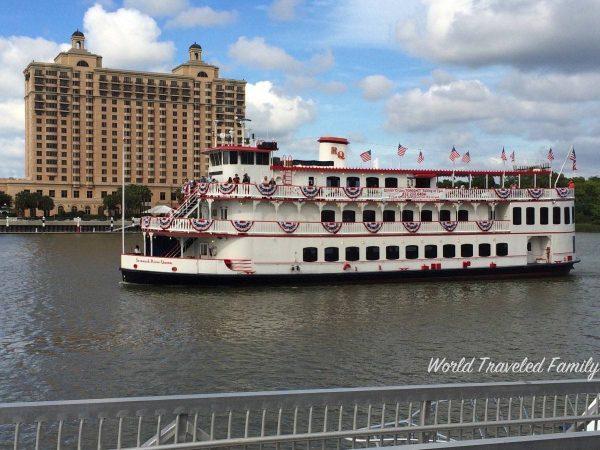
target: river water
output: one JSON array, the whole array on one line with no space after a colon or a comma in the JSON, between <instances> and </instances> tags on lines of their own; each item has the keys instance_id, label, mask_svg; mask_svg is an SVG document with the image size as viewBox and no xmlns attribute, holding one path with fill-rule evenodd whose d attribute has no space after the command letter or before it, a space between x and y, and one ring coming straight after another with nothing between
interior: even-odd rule
<instances>
[{"instance_id":1,"label":"river water","mask_svg":"<svg viewBox=\"0 0 600 450\"><path fill-rule=\"evenodd\" d=\"M582 261L570 277L550 279L408 283L358 286L331 285L318 287L252 288L151 287L120 284L118 268L120 241L116 234L70 235L0 235L0 401L40 400L318 387L382 385L517 379L516 375L476 373L462 374L427 374L430 357L490 356L496 360L515 360L559 356L567 360L600 359L600 234L578 234L578 248ZM527 379L562 378L552 373L523 376Z\"/></svg>"}]
</instances>

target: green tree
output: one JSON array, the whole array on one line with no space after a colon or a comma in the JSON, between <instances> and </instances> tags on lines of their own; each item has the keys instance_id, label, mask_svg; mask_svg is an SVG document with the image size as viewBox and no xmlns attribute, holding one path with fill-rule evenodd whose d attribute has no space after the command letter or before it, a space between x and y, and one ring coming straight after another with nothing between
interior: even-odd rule
<instances>
[{"instance_id":1,"label":"green tree","mask_svg":"<svg viewBox=\"0 0 600 450\"><path fill-rule=\"evenodd\" d=\"M126 186L125 191L125 204L126 202L125 214L127 217L136 216L141 216L143 211L146 209L147 205L152 199L152 193L148 187L143 185L136 185L135 184ZM112 193L113 199L107 201L112 202L113 206L121 206L122 196L122 189L119 188Z\"/></svg>"},{"instance_id":2,"label":"green tree","mask_svg":"<svg viewBox=\"0 0 600 450\"><path fill-rule=\"evenodd\" d=\"M0 192L0 207L4 207L4 206L9 208L12 206L13 200L12 196L4 192Z\"/></svg>"},{"instance_id":3,"label":"green tree","mask_svg":"<svg viewBox=\"0 0 600 450\"><path fill-rule=\"evenodd\" d=\"M36 207L44 212L44 216L46 216L46 217L50 215L50 211L55 208L54 207L55 205L53 199L49 196L40 196L37 202Z\"/></svg>"},{"instance_id":4,"label":"green tree","mask_svg":"<svg viewBox=\"0 0 600 450\"><path fill-rule=\"evenodd\" d=\"M42 196L38 193L32 193L28 191L22 191L17 193L15 197L15 208L19 214L24 215L26 210L30 209L30 214L32 217L35 216L35 211L37 207L39 200Z\"/></svg>"},{"instance_id":5,"label":"green tree","mask_svg":"<svg viewBox=\"0 0 600 450\"><path fill-rule=\"evenodd\" d=\"M117 208L120 205L121 201L121 199L119 195L118 197L116 192L106 195L103 199L103 205L106 211L108 211L109 215L115 215Z\"/></svg>"}]
</instances>

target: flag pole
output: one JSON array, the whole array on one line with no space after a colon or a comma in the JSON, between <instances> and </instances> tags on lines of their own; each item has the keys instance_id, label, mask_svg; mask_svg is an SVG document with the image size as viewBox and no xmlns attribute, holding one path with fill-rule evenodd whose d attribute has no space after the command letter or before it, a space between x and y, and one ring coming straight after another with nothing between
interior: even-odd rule
<instances>
[{"instance_id":1,"label":"flag pole","mask_svg":"<svg viewBox=\"0 0 600 450\"><path fill-rule=\"evenodd\" d=\"M122 184L121 213L121 217L122 221L121 226L122 250L122 254L125 254L125 131L123 131L122 156Z\"/></svg>"},{"instance_id":2,"label":"flag pole","mask_svg":"<svg viewBox=\"0 0 600 450\"><path fill-rule=\"evenodd\" d=\"M571 154L573 146L571 145L567 154L564 160L560 170L556 178L554 187L556 188L557 186L558 181L563 172L565 165L568 159Z\"/></svg>"}]
</instances>

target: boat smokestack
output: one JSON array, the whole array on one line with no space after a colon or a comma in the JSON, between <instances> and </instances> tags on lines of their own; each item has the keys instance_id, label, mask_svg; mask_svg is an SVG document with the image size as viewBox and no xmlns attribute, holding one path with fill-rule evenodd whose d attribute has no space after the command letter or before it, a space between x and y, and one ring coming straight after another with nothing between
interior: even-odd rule
<instances>
[{"instance_id":1,"label":"boat smokestack","mask_svg":"<svg viewBox=\"0 0 600 450\"><path fill-rule=\"evenodd\" d=\"M319 161L334 161L334 167L346 167L347 149L349 142L346 138L327 136L318 138L319 146Z\"/></svg>"}]
</instances>

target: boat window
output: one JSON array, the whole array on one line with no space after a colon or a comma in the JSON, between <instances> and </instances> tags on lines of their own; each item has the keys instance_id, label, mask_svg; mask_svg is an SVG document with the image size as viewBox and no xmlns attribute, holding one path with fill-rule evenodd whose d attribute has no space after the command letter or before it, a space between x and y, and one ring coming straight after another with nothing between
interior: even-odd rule
<instances>
[{"instance_id":1,"label":"boat window","mask_svg":"<svg viewBox=\"0 0 600 450\"><path fill-rule=\"evenodd\" d=\"M335 222L335 211L333 210L322 210L321 213L321 221L324 222Z\"/></svg>"},{"instance_id":2,"label":"boat window","mask_svg":"<svg viewBox=\"0 0 600 450\"><path fill-rule=\"evenodd\" d=\"M210 162L211 166L220 166L221 164L221 160L222 154L218 152L214 153L211 153L209 159L210 157Z\"/></svg>"},{"instance_id":3,"label":"boat window","mask_svg":"<svg viewBox=\"0 0 600 450\"><path fill-rule=\"evenodd\" d=\"M308 185L310 186L314 186L315 180L316 179L312 176L310 177L308 177Z\"/></svg>"},{"instance_id":4,"label":"boat window","mask_svg":"<svg viewBox=\"0 0 600 450\"><path fill-rule=\"evenodd\" d=\"M421 222L432 222L433 212L430 210L422 210L421 213L420 218Z\"/></svg>"},{"instance_id":5,"label":"boat window","mask_svg":"<svg viewBox=\"0 0 600 450\"><path fill-rule=\"evenodd\" d=\"M446 258L454 258L456 255L455 245L453 244L447 244L443 245L443 257Z\"/></svg>"},{"instance_id":6,"label":"boat window","mask_svg":"<svg viewBox=\"0 0 600 450\"><path fill-rule=\"evenodd\" d=\"M226 207L221 207L220 210L220 220L227 220L228 218L228 208Z\"/></svg>"},{"instance_id":7,"label":"boat window","mask_svg":"<svg viewBox=\"0 0 600 450\"><path fill-rule=\"evenodd\" d=\"M429 178L416 178L415 183L415 187L420 188L431 188L431 179Z\"/></svg>"},{"instance_id":8,"label":"boat window","mask_svg":"<svg viewBox=\"0 0 600 450\"><path fill-rule=\"evenodd\" d=\"M393 210L384 210L383 213L383 221L386 222L395 222L395 211Z\"/></svg>"},{"instance_id":9,"label":"boat window","mask_svg":"<svg viewBox=\"0 0 600 450\"><path fill-rule=\"evenodd\" d=\"M236 151L230 151L229 154L229 158L230 164L237 164L238 162L238 152Z\"/></svg>"},{"instance_id":10,"label":"boat window","mask_svg":"<svg viewBox=\"0 0 600 450\"><path fill-rule=\"evenodd\" d=\"M450 221L451 219L451 212L450 210L442 209L439 213L439 220L442 221Z\"/></svg>"},{"instance_id":11,"label":"boat window","mask_svg":"<svg viewBox=\"0 0 600 450\"><path fill-rule=\"evenodd\" d=\"M479 256L482 257L486 257L491 256L491 245L487 243L480 243L479 246Z\"/></svg>"},{"instance_id":12,"label":"boat window","mask_svg":"<svg viewBox=\"0 0 600 450\"><path fill-rule=\"evenodd\" d=\"M507 256L508 254L508 243L497 243L496 246L496 255L499 256Z\"/></svg>"},{"instance_id":13,"label":"boat window","mask_svg":"<svg viewBox=\"0 0 600 450\"><path fill-rule=\"evenodd\" d=\"M379 187L379 178L377 177L367 177L366 180L366 187Z\"/></svg>"},{"instance_id":14,"label":"boat window","mask_svg":"<svg viewBox=\"0 0 600 450\"><path fill-rule=\"evenodd\" d=\"M342 220L343 222L352 223L356 221L356 217L355 211L351 210L344 210L342 213Z\"/></svg>"},{"instance_id":15,"label":"boat window","mask_svg":"<svg viewBox=\"0 0 600 450\"><path fill-rule=\"evenodd\" d=\"M303 261L306 262L313 262L317 261L318 257L318 251L316 247L308 247L303 249Z\"/></svg>"},{"instance_id":16,"label":"boat window","mask_svg":"<svg viewBox=\"0 0 600 450\"><path fill-rule=\"evenodd\" d=\"M363 213L363 222L375 222L376 218L376 214L374 210L364 210Z\"/></svg>"},{"instance_id":17,"label":"boat window","mask_svg":"<svg viewBox=\"0 0 600 450\"><path fill-rule=\"evenodd\" d=\"M468 221L469 219L469 214L468 210L467 210L462 209L458 211L458 221Z\"/></svg>"},{"instance_id":18,"label":"boat window","mask_svg":"<svg viewBox=\"0 0 600 450\"><path fill-rule=\"evenodd\" d=\"M394 177L389 177L385 178L385 187L388 188L397 188L398 186L398 179Z\"/></svg>"},{"instance_id":19,"label":"boat window","mask_svg":"<svg viewBox=\"0 0 600 450\"><path fill-rule=\"evenodd\" d=\"M256 164L259 165L269 165L269 153L267 152L259 152L261 153L256 153Z\"/></svg>"},{"instance_id":20,"label":"boat window","mask_svg":"<svg viewBox=\"0 0 600 450\"><path fill-rule=\"evenodd\" d=\"M549 212L548 207L541 207L540 210L540 224L545 225L547 225L549 222Z\"/></svg>"},{"instance_id":21,"label":"boat window","mask_svg":"<svg viewBox=\"0 0 600 450\"><path fill-rule=\"evenodd\" d=\"M326 179L326 186L329 187L339 187L340 185L340 178L335 176L328 176Z\"/></svg>"},{"instance_id":22,"label":"boat window","mask_svg":"<svg viewBox=\"0 0 600 450\"><path fill-rule=\"evenodd\" d=\"M569 224L571 223L570 212L570 207L564 207L564 222L565 224Z\"/></svg>"},{"instance_id":23,"label":"boat window","mask_svg":"<svg viewBox=\"0 0 600 450\"><path fill-rule=\"evenodd\" d=\"M461 257L472 257L473 255L473 245L471 244L462 244L461 247Z\"/></svg>"},{"instance_id":24,"label":"boat window","mask_svg":"<svg viewBox=\"0 0 600 450\"><path fill-rule=\"evenodd\" d=\"M339 249L336 247L326 247L324 250L324 257L325 261L330 262L334 262L339 260Z\"/></svg>"},{"instance_id":25,"label":"boat window","mask_svg":"<svg viewBox=\"0 0 600 450\"><path fill-rule=\"evenodd\" d=\"M360 185L360 178L358 177L347 177L346 182L346 186L349 187L359 187Z\"/></svg>"},{"instance_id":26,"label":"boat window","mask_svg":"<svg viewBox=\"0 0 600 450\"><path fill-rule=\"evenodd\" d=\"M514 207L513 210L513 225L521 225L522 221L521 212L521 207Z\"/></svg>"},{"instance_id":27,"label":"boat window","mask_svg":"<svg viewBox=\"0 0 600 450\"><path fill-rule=\"evenodd\" d=\"M386 249L386 259L391 260L395 260L399 259L400 253L399 246L387 246Z\"/></svg>"},{"instance_id":28,"label":"boat window","mask_svg":"<svg viewBox=\"0 0 600 450\"><path fill-rule=\"evenodd\" d=\"M561 211L560 207L553 207L553 224L560 224L561 222Z\"/></svg>"},{"instance_id":29,"label":"boat window","mask_svg":"<svg viewBox=\"0 0 600 450\"><path fill-rule=\"evenodd\" d=\"M535 208L533 207L527 207L526 210L526 223L527 225L531 225L535 224Z\"/></svg>"},{"instance_id":30,"label":"boat window","mask_svg":"<svg viewBox=\"0 0 600 450\"><path fill-rule=\"evenodd\" d=\"M222 155L222 161L224 165L225 165L229 164L230 158L230 153L228 152L223 152Z\"/></svg>"},{"instance_id":31,"label":"boat window","mask_svg":"<svg viewBox=\"0 0 600 450\"><path fill-rule=\"evenodd\" d=\"M528 243L527 241L527 251L530 252L532 251L532 244L530 240Z\"/></svg>"},{"instance_id":32,"label":"boat window","mask_svg":"<svg viewBox=\"0 0 600 450\"><path fill-rule=\"evenodd\" d=\"M403 210L402 213L402 221L405 222L412 222L414 219L414 214L412 210Z\"/></svg>"},{"instance_id":33,"label":"boat window","mask_svg":"<svg viewBox=\"0 0 600 450\"><path fill-rule=\"evenodd\" d=\"M241 164L248 165L253 165L254 163L254 155L256 155L252 152L243 151L245 152L240 152L240 159Z\"/></svg>"},{"instance_id":34,"label":"boat window","mask_svg":"<svg viewBox=\"0 0 600 450\"><path fill-rule=\"evenodd\" d=\"M573 205L571 208L571 218L573 223L575 223L575 210Z\"/></svg>"},{"instance_id":35,"label":"boat window","mask_svg":"<svg viewBox=\"0 0 600 450\"><path fill-rule=\"evenodd\" d=\"M437 258L437 245L425 245L425 258Z\"/></svg>"},{"instance_id":36,"label":"boat window","mask_svg":"<svg viewBox=\"0 0 600 450\"><path fill-rule=\"evenodd\" d=\"M360 256L359 251L359 247L346 247L345 252L345 257L346 261L358 261Z\"/></svg>"},{"instance_id":37,"label":"boat window","mask_svg":"<svg viewBox=\"0 0 600 450\"><path fill-rule=\"evenodd\" d=\"M419 256L419 250L418 246L414 245L410 245L406 246L406 259L417 259Z\"/></svg>"},{"instance_id":38,"label":"boat window","mask_svg":"<svg viewBox=\"0 0 600 450\"><path fill-rule=\"evenodd\" d=\"M366 249L366 259L369 260L379 260L380 250L378 246L367 246Z\"/></svg>"}]
</instances>

